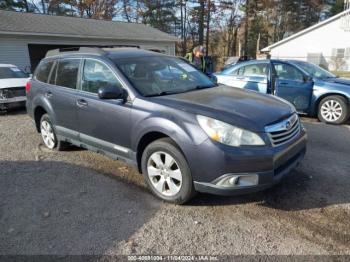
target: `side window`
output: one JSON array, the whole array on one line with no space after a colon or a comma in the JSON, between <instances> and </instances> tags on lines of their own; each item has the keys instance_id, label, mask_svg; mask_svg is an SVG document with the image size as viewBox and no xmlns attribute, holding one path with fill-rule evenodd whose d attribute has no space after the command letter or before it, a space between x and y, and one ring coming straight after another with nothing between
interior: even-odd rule
<instances>
[{"instance_id":1,"label":"side window","mask_svg":"<svg viewBox=\"0 0 350 262\"><path fill-rule=\"evenodd\" d=\"M244 67L240 67L236 69L229 73L229 75L236 76L243 75L244 69Z\"/></svg>"},{"instance_id":2,"label":"side window","mask_svg":"<svg viewBox=\"0 0 350 262\"><path fill-rule=\"evenodd\" d=\"M268 64L252 64L244 67L244 71L243 75L246 76L263 76L263 77L267 76L268 70Z\"/></svg>"},{"instance_id":3,"label":"side window","mask_svg":"<svg viewBox=\"0 0 350 262\"><path fill-rule=\"evenodd\" d=\"M111 70L104 64L96 60L86 59L84 65L82 77L82 90L93 93L97 93L100 87L109 86L115 86L122 87L119 81Z\"/></svg>"},{"instance_id":4,"label":"side window","mask_svg":"<svg viewBox=\"0 0 350 262\"><path fill-rule=\"evenodd\" d=\"M78 75L79 65L81 60L79 59L62 59L64 60L59 60L58 65L56 79L56 85L74 89L76 89Z\"/></svg>"},{"instance_id":5,"label":"side window","mask_svg":"<svg viewBox=\"0 0 350 262\"><path fill-rule=\"evenodd\" d=\"M276 75L279 79L288 80L299 81L303 81L303 74L297 69L294 66L286 64L274 64Z\"/></svg>"},{"instance_id":6,"label":"side window","mask_svg":"<svg viewBox=\"0 0 350 262\"><path fill-rule=\"evenodd\" d=\"M54 61L43 61L39 64L38 68L35 73L35 78L40 81L45 83L49 80L48 79L51 69L53 62Z\"/></svg>"}]
</instances>

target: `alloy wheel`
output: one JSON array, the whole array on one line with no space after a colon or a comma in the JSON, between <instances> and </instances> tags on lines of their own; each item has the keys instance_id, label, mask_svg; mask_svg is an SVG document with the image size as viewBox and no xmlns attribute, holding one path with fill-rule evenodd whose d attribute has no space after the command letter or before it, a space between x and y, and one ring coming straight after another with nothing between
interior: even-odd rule
<instances>
[{"instance_id":1,"label":"alloy wheel","mask_svg":"<svg viewBox=\"0 0 350 262\"><path fill-rule=\"evenodd\" d=\"M148 160L147 165L148 176L153 186L157 191L163 195L168 196L173 196L177 194L180 190L182 185L182 173L179 166L175 160L170 154L163 152L157 151L150 156Z\"/></svg>"},{"instance_id":2,"label":"alloy wheel","mask_svg":"<svg viewBox=\"0 0 350 262\"><path fill-rule=\"evenodd\" d=\"M56 141L52 126L51 125L48 121L44 120L41 123L41 132L42 138L45 144L49 149L53 149L55 147Z\"/></svg>"},{"instance_id":3,"label":"alloy wheel","mask_svg":"<svg viewBox=\"0 0 350 262\"><path fill-rule=\"evenodd\" d=\"M333 100L329 100L322 104L321 109L321 114L324 119L329 122L334 122L338 120L342 115L343 111L341 104L337 101Z\"/></svg>"}]
</instances>

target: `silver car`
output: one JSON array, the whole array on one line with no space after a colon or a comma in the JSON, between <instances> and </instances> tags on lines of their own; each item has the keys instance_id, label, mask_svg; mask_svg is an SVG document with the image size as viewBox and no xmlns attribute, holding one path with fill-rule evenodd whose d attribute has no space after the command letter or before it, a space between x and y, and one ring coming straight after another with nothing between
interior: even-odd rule
<instances>
[{"instance_id":1,"label":"silver car","mask_svg":"<svg viewBox=\"0 0 350 262\"><path fill-rule=\"evenodd\" d=\"M28 75L14 65L8 64L0 64L0 112L14 107L25 106L26 98L25 86L28 79Z\"/></svg>"}]
</instances>

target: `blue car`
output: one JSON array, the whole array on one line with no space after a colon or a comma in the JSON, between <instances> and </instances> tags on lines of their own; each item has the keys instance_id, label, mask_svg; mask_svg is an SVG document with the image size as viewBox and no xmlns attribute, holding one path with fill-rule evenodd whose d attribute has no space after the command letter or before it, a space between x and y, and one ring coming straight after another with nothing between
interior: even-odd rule
<instances>
[{"instance_id":1,"label":"blue car","mask_svg":"<svg viewBox=\"0 0 350 262\"><path fill-rule=\"evenodd\" d=\"M215 74L219 83L234 87L247 89L277 96L286 100L293 104L299 113L314 116L318 116L319 120L326 123L341 124L347 121L349 117L350 89L350 79L340 78L325 70L313 64L304 61L290 60L253 60L235 65Z\"/></svg>"}]
</instances>

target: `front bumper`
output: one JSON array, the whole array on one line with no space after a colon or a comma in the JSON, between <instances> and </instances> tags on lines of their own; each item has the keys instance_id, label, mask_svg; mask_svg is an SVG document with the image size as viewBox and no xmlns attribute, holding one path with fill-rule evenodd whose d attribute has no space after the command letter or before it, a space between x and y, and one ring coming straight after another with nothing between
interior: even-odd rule
<instances>
[{"instance_id":1,"label":"front bumper","mask_svg":"<svg viewBox=\"0 0 350 262\"><path fill-rule=\"evenodd\" d=\"M26 96L18 96L20 97L16 97L10 98L0 99L0 104L16 103L17 102L26 102L27 99Z\"/></svg>"},{"instance_id":2,"label":"front bumper","mask_svg":"<svg viewBox=\"0 0 350 262\"><path fill-rule=\"evenodd\" d=\"M270 148L263 150L251 150L233 153L224 152L221 156L222 161L218 167L215 163L215 158L208 162L202 162L201 171L202 169L202 179L195 179L201 175L194 173L194 188L199 192L221 195L239 195L263 190L273 186L286 176L301 162L305 155L306 151L307 136L304 130L298 136L294 141L280 147ZM258 176L255 185L246 185L220 186L215 183L221 178L227 176L235 176L239 177L252 176ZM212 170L213 166L222 172L217 175L209 175L203 170Z\"/></svg>"},{"instance_id":3,"label":"front bumper","mask_svg":"<svg viewBox=\"0 0 350 262\"><path fill-rule=\"evenodd\" d=\"M27 100L26 96L19 96L21 97L17 97L2 99L0 99L0 109L4 110L5 109L15 108L25 106L26 100Z\"/></svg>"}]
</instances>

